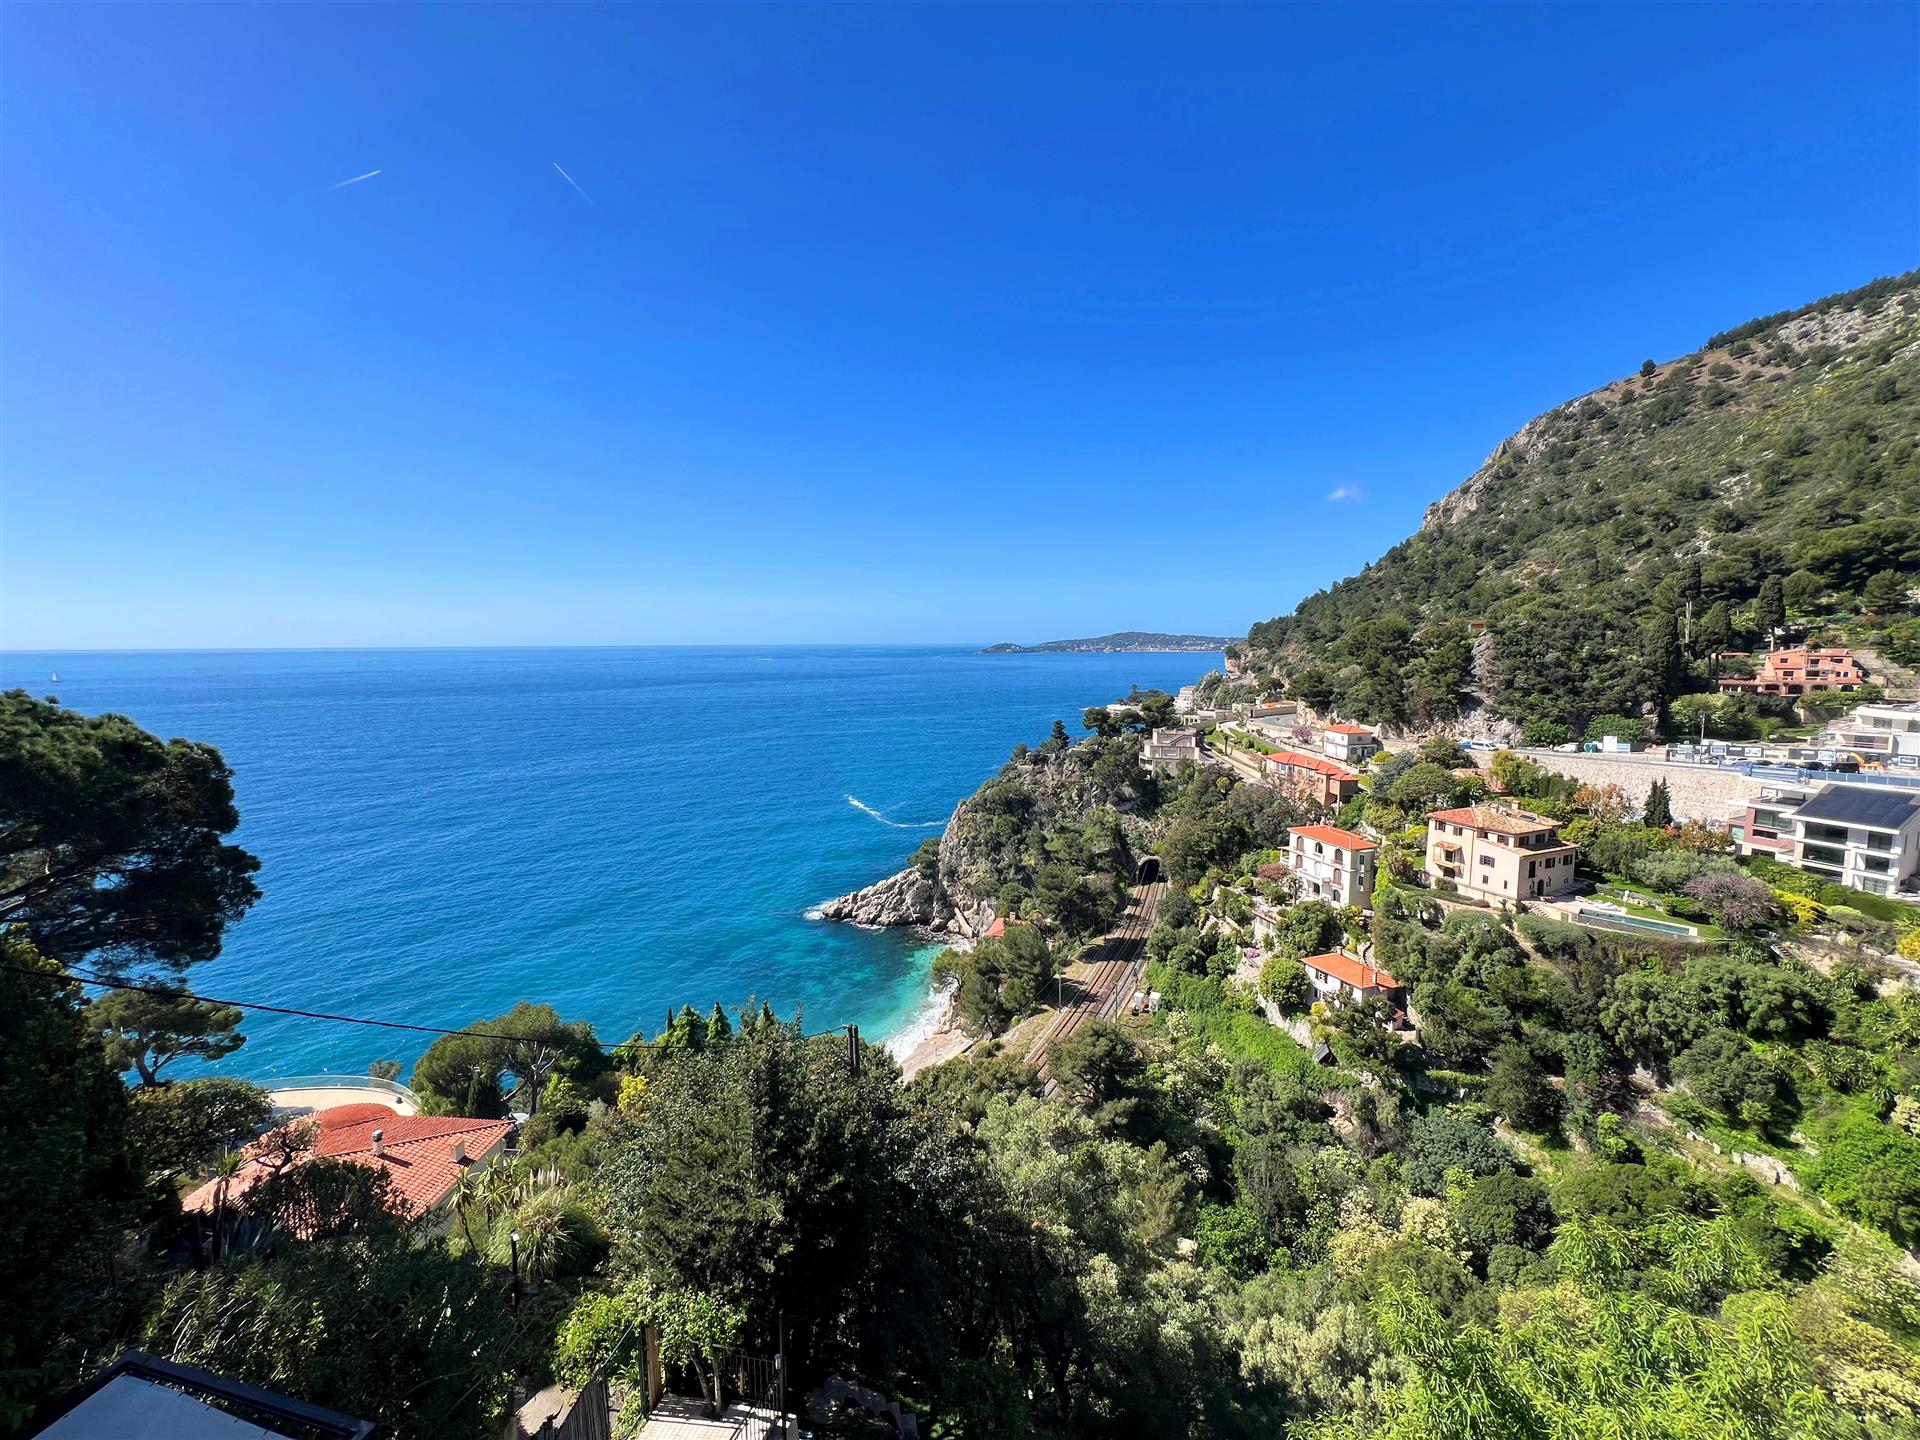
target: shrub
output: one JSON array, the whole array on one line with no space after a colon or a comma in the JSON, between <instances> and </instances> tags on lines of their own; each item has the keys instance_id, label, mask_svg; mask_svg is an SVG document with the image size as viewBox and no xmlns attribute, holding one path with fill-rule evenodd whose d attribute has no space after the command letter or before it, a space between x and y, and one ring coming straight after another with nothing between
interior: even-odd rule
<instances>
[{"instance_id":1,"label":"shrub","mask_svg":"<svg viewBox=\"0 0 1920 1440\"><path fill-rule=\"evenodd\" d=\"M1513 1153L1489 1129L1452 1114L1441 1112L1416 1119L1405 1155L1405 1176L1410 1187L1419 1194L1439 1195L1445 1192L1450 1170L1475 1178L1510 1172L1516 1168Z\"/></svg>"},{"instance_id":2,"label":"shrub","mask_svg":"<svg viewBox=\"0 0 1920 1440\"><path fill-rule=\"evenodd\" d=\"M1675 1068L1694 1095L1730 1120L1758 1129L1764 1128L1779 1092L1780 1078L1776 1068L1756 1052L1745 1038L1725 1029L1707 1032L1679 1057Z\"/></svg>"}]
</instances>

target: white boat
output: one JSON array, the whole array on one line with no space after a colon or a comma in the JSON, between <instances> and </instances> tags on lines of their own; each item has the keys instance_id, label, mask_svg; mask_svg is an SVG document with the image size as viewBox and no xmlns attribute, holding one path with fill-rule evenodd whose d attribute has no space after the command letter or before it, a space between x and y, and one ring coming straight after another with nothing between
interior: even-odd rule
<instances>
[{"instance_id":1,"label":"white boat","mask_svg":"<svg viewBox=\"0 0 1920 1440\"><path fill-rule=\"evenodd\" d=\"M56 671L56 673L50 673L50 683L57 684L59 683L59 678Z\"/></svg>"}]
</instances>

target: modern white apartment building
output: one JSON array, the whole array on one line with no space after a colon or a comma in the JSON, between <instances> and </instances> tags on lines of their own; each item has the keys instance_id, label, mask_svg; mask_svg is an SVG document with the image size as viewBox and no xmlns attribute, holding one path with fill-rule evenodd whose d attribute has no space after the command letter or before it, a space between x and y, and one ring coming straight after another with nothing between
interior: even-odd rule
<instances>
[{"instance_id":1,"label":"modern white apartment building","mask_svg":"<svg viewBox=\"0 0 1920 1440\"><path fill-rule=\"evenodd\" d=\"M1875 704L1859 705L1850 715L1834 723L1822 738L1822 743L1840 751L1856 753L1862 760L1884 762L1897 757L1920 757L1920 705Z\"/></svg>"},{"instance_id":2,"label":"modern white apartment building","mask_svg":"<svg viewBox=\"0 0 1920 1440\"><path fill-rule=\"evenodd\" d=\"M1792 853L1780 858L1846 886L1881 895L1890 895L1920 870L1920 792L1865 785L1829 785L1784 815L1792 824Z\"/></svg>"},{"instance_id":3,"label":"modern white apartment building","mask_svg":"<svg viewBox=\"0 0 1920 1440\"><path fill-rule=\"evenodd\" d=\"M1322 898L1336 905L1367 904L1373 888L1378 847L1376 843L1354 832L1331 826L1303 826L1290 829L1286 863L1291 874L1298 882L1300 898Z\"/></svg>"}]
</instances>

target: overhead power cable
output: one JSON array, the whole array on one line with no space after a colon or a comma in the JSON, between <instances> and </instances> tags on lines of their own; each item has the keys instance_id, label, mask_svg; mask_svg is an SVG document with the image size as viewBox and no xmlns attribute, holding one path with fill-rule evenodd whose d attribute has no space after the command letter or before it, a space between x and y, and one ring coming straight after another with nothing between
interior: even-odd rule
<instances>
[{"instance_id":1,"label":"overhead power cable","mask_svg":"<svg viewBox=\"0 0 1920 1440\"><path fill-rule=\"evenodd\" d=\"M62 971L45 971L13 964L0 964L0 969L42 979L70 981L86 985L172 997L186 995L210 1004L291 1017L444 1036L459 1036L530 1043L549 1043L554 1037L517 1035L490 1029L449 1028L370 1017L351 1016L201 994L180 988L119 980L68 968ZM596 1046L606 1052L653 1047L661 1043L657 1040L595 1041ZM819 1032L805 1032L802 1038L844 1034L857 1038L857 1026L846 1025Z\"/></svg>"}]
</instances>

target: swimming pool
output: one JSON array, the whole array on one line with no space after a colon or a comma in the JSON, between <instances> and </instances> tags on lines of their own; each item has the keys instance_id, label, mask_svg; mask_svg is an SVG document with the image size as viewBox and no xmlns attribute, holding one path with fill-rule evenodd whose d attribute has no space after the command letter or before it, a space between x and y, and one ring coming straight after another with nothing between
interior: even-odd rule
<instances>
[{"instance_id":1,"label":"swimming pool","mask_svg":"<svg viewBox=\"0 0 1920 1440\"><path fill-rule=\"evenodd\" d=\"M1652 931L1691 939L1698 938L1698 932L1694 927L1674 922L1658 921L1621 912L1594 909L1583 906L1574 911L1582 923L1608 928Z\"/></svg>"}]
</instances>

